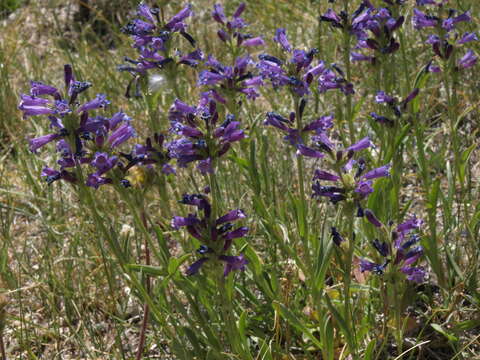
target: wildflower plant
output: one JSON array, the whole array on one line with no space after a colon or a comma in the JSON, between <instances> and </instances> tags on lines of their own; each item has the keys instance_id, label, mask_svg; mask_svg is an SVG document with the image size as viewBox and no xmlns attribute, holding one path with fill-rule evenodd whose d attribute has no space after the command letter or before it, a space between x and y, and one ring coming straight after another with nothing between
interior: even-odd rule
<instances>
[{"instance_id":1,"label":"wildflower plant","mask_svg":"<svg viewBox=\"0 0 480 360\"><path fill-rule=\"evenodd\" d=\"M453 359L472 345L462 340L461 329L475 329L479 321L461 318L455 307L464 300L474 309L478 292L472 268L478 270L476 235L480 218L475 185L475 104L479 102L469 75L477 71L477 30L471 1L417 0L415 6L403 0L347 0L323 2L265 2L265 23L250 20L258 4L219 2L208 8L198 2L184 4L141 2L121 32L129 36L128 50L119 45L112 54L130 54L107 85L78 80L71 65L65 65L63 89L34 80L20 96L20 115L47 130L45 134L28 140L28 149L48 164L38 174L50 195L67 188L76 200L54 205L70 215L89 236L69 233L61 249L62 261L51 261L50 268L78 260L87 248L88 264L101 261L95 272L105 286L112 306L102 312L107 321L115 322L115 357L140 359L160 354L181 359L273 359L286 357L365 360L415 357L438 340L434 335L447 337ZM130 335L135 312L126 309L141 305L137 336ZM71 314L70 302L56 297L74 321L68 324L84 324ZM288 22L300 12L307 18L304 24ZM119 80L127 87L126 94L115 93ZM112 94L91 93L101 87L112 89ZM28 177L37 194L43 187ZM59 234L56 223L49 237ZM0 257L2 265L8 262L2 251ZM16 276L5 278L17 286ZM435 297L426 292L439 287Z\"/></svg>"},{"instance_id":2,"label":"wildflower plant","mask_svg":"<svg viewBox=\"0 0 480 360\"><path fill-rule=\"evenodd\" d=\"M364 258L360 258L360 272L370 272L373 276L378 276L381 283L381 291L382 301L385 305L383 333L385 337L386 324L390 319L394 319L396 330L395 337L400 351L403 346L403 331L402 317L404 300L402 294L406 293L407 284L405 280L417 283L425 282L426 272L424 267L415 265L421 261L424 250L420 243L421 238L418 233L421 229L423 221L414 216L394 228L393 224L386 225L379 221L371 210L365 209L365 219L376 228L375 234L379 236L370 242L375 251L372 257L375 261Z\"/></svg>"}]
</instances>

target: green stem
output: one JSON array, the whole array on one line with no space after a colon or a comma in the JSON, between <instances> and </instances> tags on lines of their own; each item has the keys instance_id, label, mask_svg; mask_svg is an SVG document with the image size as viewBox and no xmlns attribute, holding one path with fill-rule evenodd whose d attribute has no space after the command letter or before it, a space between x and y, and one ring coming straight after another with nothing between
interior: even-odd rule
<instances>
[{"instance_id":1,"label":"green stem","mask_svg":"<svg viewBox=\"0 0 480 360\"><path fill-rule=\"evenodd\" d=\"M307 223L308 215L308 206L306 198L305 185L305 180L304 171L305 173L303 158L302 154L296 157L297 167L297 171L299 191L301 214L299 214L299 236L303 242L307 268L310 268L311 263L310 254L310 248L308 242L308 227ZM299 133L303 141L302 128L303 128L302 121L302 114L300 114L300 106L301 100L293 94L294 98L295 116L298 134Z\"/></svg>"},{"instance_id":2,"label":"green stem","mask_svg":"<svg viewBox=\"0 0 480 360\"><path fill-rule=\"evenodd\" d=\"M350 305L351 295L351 276L354 252L354 207L347 204L348 208L344 209L345 216L345 220L347 224L348 247L347 249L344 267L344 303L345 311L344 316L347 324L350 328L353 338L353 342L354 349L349 349L354 359L359 359L356 352L357 348L357 343L355 327L352 310Z\"/></svg>"},{"instance_id":3,"label":"green stem","mask_svg":"<svg viewBox=\"0 0 480 360\"><path fill-rule=\"evenodd\" d=\"M344 31L343 57L344 64L346 69L346 79L347 83L351 83L351 64L350 60L351 42L351 35L349 31ZM348 123L350 142L351 144L355 143L355 129L353 120L352 111L352 95L347 93L346 98L346 118ZM349 1L347 0L344 3L344 9L345 13L349 13Z\"/></svg>"}]
</instances>

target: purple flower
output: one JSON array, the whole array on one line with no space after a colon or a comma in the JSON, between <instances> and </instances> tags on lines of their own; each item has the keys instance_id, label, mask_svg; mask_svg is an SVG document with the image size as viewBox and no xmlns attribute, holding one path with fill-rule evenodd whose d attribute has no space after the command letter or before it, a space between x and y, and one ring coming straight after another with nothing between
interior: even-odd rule
<instances>
[{"instance_id":1,"label":"purple flower","mask_svg":"<svg viewBox=\"0 0 480 360\"><path fill-rule=\"evenodd\" d=\"M364 271L372 272L376 274L381 275L384 273L385 269L388 264L388 261L383 264L378 264L365 259L360 259L360 268L361 272L366 272Z\"/></svg>"},{"instance_id":2,"label":"purple flower","mask_svg":"<svg viewBox=\"0 0 480 360\"><path fill-rule=\"evenodd\" d=\"M478 38L475 32L467 32L458 40L457 44L464 44L473 41L478 41Z\"/></svg>"},{"instance_id":3,"label":"purple flower","mask_svg":"<svg viewBox=\"0 0 480 360\"><path fill-rule=\"evenodd\" d=\"M80 106L77 110L78 113L83 112L89 111L94 109L103 108L107 106L111 102L106 99L106 95L102 94L97 94L96 98Z\"/></svg>"},{"instance_id":4,"label":"purple flower","mask_svg":"<svg viewBox=\"0 0 480 360\"><path fill-rule=\"evenodd\" d=\"M118 160L118 156L110 156L106 153L103 153L99 152L95 154L91 164L93 166L97 169L97 174L100 175L104 174L115 166Z\"/></svg>"},{"instance_id":5,"label":"purple flower","mask_svg":"<svg viewBox=\"0 0 480 360\"><path fill-rule=\"evenodd\" d=\"M381 256L387 260L382 265L363 259L360 260L360 268L361 272L370 271L378 274L382 274L388 264L394 267L392 271L399 271L407 275L407 280L411 281L420 282L424 280L425 272L422 267L415 267L411 266L423 255L423 248L420 246L411 247L418 242L420 238L418 235L413 235L405 241L405 237L409 231L415 227L418 228L418 220L414 217L405 223L397 226L397 230L392 232L387 241L381 241L376 239L371 243ZM377 227L382 227L382 223L376 218L370 210L366 209L364 214L370 222Z\"/></svg>"},{"instance_id":6,"label":"purple flower","mask_svg":"<svg viewBox=\"0 0 480 360\"><path fill-rule=\"evenodd\" d=\"M237 209L229 212L216 220L216 225L220 225L227 222L236 221L236 220L245 218L246 216L243 210L239 209Z\"/></svg>"},{"instance_id":7,"label":"purple flower","mask_svg":"<svg viewBox=\"0 0 480 360\"><path fill-rule=\"evenodd\" d=\"M335 181L333 182L340 180L340 177L336 175L330 173L326 171L316 169L315 172L313 180L318 180Z\"/></svg>"},{"instance_id":8,"label":"purple flower","mask_svg":"<svg viewBox=\"0 0 480 360\"><path fill-rule=\"evenodd\" d=\"M318 158L323 158L324 156L324 154L323 153L319 151L308 147L302 144L298 144L297 147L297 155L302 155L307 157Z\"/></svg>"},{"instance_id":9,"label":"purple flower","mask_svg":"<svg viewBox=\"0 0 480 360\"><path fill-rule=\"evenodd\" d=\"M337 230L335 227L331 227L331 233L332 239L335 244L335 245L340 246L342 242L344 242L345 241L341 235Z\"/></svg>"},{"instance_id":10,"label":"purple flower","mask_svg":"<svg viewBox=\"0 0 480 360\"><path fill-rule=\"evenodd\" d=\"M417 219L416 216L412 216L411 218L403 223L398 225L396 231L403 234L407 233L412 230L414 229L418 229L422 226L423 222L421 219Z\"/></svg>"},{"instance_id":11,"label":"purple flower","mask_svg":"<svg viewBox=\"0 0 480 360\"><path fill-rule=\"evenodd\" d=\"M92 187L96 189L98 189L101 185L110 184L113 182L111 178L101 177L99 173L93 173L88 176L86 183L86 185Z\"/></svg>"},{"instance_id":12,"label":"purple flower","mask_svg":"<svg viewBox=\"0 0 480 360\"><path fill-rule=\"evenodd\" d=\"M214 9L212 12L212 16L214 20L223 25L226 23L227 19L224 12L222 5L218 4L214 4Z\"/></svg>"},{"instance_id":13,"label":"purple flower","mask_svg":"<svg viewBox=\"0 0 480 360\"><path fill-rule=\"evenodd\" d=\"M377 251L378 251L381 256L386 257L389 255L389 249L388 245L385 241L381 242L377 239L375 239L372 243L372 244Z\"/></svg>"},{"instance_id":14,"label":"purple flower","mask_svg":"<svg viewBox=\"0 0 480 360\"><path fill-rule=\"evenodd\" d=\"M414 14L412 19L415 29L421 29L427 27L434 27L437 25L438 21L437 19L427 15L421 11L415 8L414 10Z\"/></svg>"},{"instance_id":15,"label":"purple flower","mask_svg":"<svg viewBox=\"0 0 480 360\"><path fill-rule=\"evenodd\" d=\"M458 65L458 66L463 68L465 69L471 67L475 65L478 59L478 58L473 51L474 50L468 50L466 54L459 60Z\"/></svg>"},{"instance_id":16,"label":"purple flower","mask_svg":"<svg viewBox=\"0 0 480 360\"><path fill-rule=\"evenodd\" d=\"M171 18L165 25L165 27L171 31L184 31L186 27L186 26L183 22L186 18L190 17L193 13L191 9L191 5L187 4L182 10Z\"/></svg>"},{"instance_id":17,"label":"purple flower","mask_svg":"<svg viewBox=\"0 0 480 360\"><path fill-rule=\"evenodd\" d=\"M210 204L204 195L196 194L185 194L180 202L186 204L196 206L199 210L203 211L203 218L198 218L197 214L191 214L186 217L175 216L172 220L172 227L176 229L182 227L186 227L190 235L201 241L202 245L197 252L208 257L203 257L189 267L187 271L187 275L192 275L198 272L198 270L205 261L215 258L226 263L225 272L225 276L233 270L243 270L247 262L243 255L237 256L231 256L226 254L230 248L234 239L244 237L247 233L249 229L243 226L231 231L233 227L232 222L246 217L245 213L239 209L230 211L224 215L215 220L211 218L211 209ZM220 247L217 245L220 240L223 245Z\"/></svg>"},{"instance_id":18,"label":"purple flower","mask_svg":"<svg viewBox=\"0 0 480 360\"><path fill-rule=\"evenodd\" d=\"M33 116L40 115L48 115L56 113L53 107L54 103L47 99L33 97L28 95L22 94L21 97L21 101L18 108L23 112L23 117Z\"/></svg>"},{"instance_id":19,"label":"purple flower","mask_svg":"<svg viewBox=\"0 0 480 360\"><path fill-rule=\"evenodd\" d=\"M450 18L444 20L442 24L442 27L448 31L449 31L453 30L456 24L460 22L470 22L471 20L471 16L469 11L466 12L456 17L448 17Z\"/></svg>"},{"instance_id":20,"label":"purple flower","mask_svg":"<svg viewBox=\"0 0 480 360\"><path fill-rule=\"evenodd\" d=\"M188 276L191 276L197 274L201 267L205 262L209 260L209 258L203 257L205 258L201 258L189 266L186 272L187 277Z\"/></svg>"},{"instance_id":21,"label":"purple flower","mask_svg":"<svg viewBox=\"0 0 480 360\"><path fill-rule=\"evenodd\" d=\"M436 0L416 0L416 2L418 6L431 5L437 5L435 1Z\"/></svg>"},{"instance_id":22,"label":"purple flower","mask_svg":"<svg viewBox=\"0 0 480 360\"><path fill-rule=\"evenodd\" d=\"M352 145L345 150L348 152L355 152L368 148L372 146L372 144L369 137L367 136L356 143Z\"/></svg>"},{"instance_id":23,"label":"purple flower","mask_svg":"<svg viewBox=\"0 0 480 360\"><path fill-rule=\"evenodd\" d=\"M226 78L222 75L211 71L205 70L199 74L199 82L198 80L199 85L214 85L220 82Z\"/></svg>"},{"instance_id":24,"label":"purple flower","mask_svg":"<svg viewBox=\"0 0 480 360\"><path fill-rule=\"evenodd\" d=\"M361 53L352 51L350 54L350 58L352 62L360 61L364 61L373 62L374 58L371 56L364 55Z\"/></svg>"},{"instance_id":25,"label":"purple flower","mask_svg":"<svg viewBox=\"0 0 480 360\"><path fill-rule=\"evenodd\" d=\"M246 269L246 265L248 264L248 260L245 258L243 254L239 255L241 256L231 256L223 255L219 256L219 259L225 263L224 273L224 277L228 276L229 273L236 270L243 271Z\"/></svg>"},{"instance_id":26,"label":"purple flower","mask_svg":"<svg viewBox=\"0 0 480 360\"><path fill-rule=\"evenodd\" d=\"M63 135L61 134L53 133L55 134L50 134L33 139L32 138L29 142L29 150L34 153L40 148L52 141L57 139Z\"/></svg>"},{"instance_id":27,"label":"purple flower","mask_svg":"<svg viewBox=\"0 0 480 360\"><path fill-rule=\"evenodd\" d=\"M383 91L378 91L375 97L375 101L379 104L394 104L396 101L396 99L388 95Z\"/></svg>"},{"instance_id":28,"label":"purple flower","mask_svg":"<svg viewBox=\"0 0 480 360\"><path fill-rule=\"evenodd\" d=\"M362 197L366 197L375 190L372 187L372 181L368 180L366 181L362 181L358 182L356 187L354 191L357 193L359 193Z\"/></svg>"},{"instance_id":29,"label":"purple flower","mask_svg":"<svg viewBox=\"0 0 480 360\"><path fill-rule=\"evenodd\" d=\"M273 40L279 44L285 51L290 52L292 51L292 48L288 41L286 34L286 30L283 28L278 28L274 37Z\"/></svg>"},{"instance_id":30,"label":"purple flower","mask_svg":"<svg viewBox=\"0 0 480 360\"><path fill-rule=\"evenodd\" d=\"M373 225L378 228L382 227L382 223L378 220L372 211L368 209L365 209L364 214L368 221Z\"/></svg>"},{"instance_id":31,"label":"purple flower","mask_svg":"<svg viewBox=\"0 0 480 360\"><path fill-rule=\"evenodd\" d=\"M34 97L41 95L52 95L56 100L60 100L61 98L58 89L52 86L41 83L42 82L31 81L30 83L31 85L30 94Z\"/></svg>"},{"instance_id":32,"label":"purple flower","mask_svg":"<svg viewBox=\"0 0 480 360\"><path fill-rule=\"evenodd\" d=\"M202 175L205 175L213 173L214 171L212 164L211 158L206 158L208 159L200 160L197 166L198 170L200 171Z\"/></svg>"},{"instance_id":33,"label":"purple flower","mask_svg":"<svg viewBox=\"0 0 480 360\"><path fill-rule=\"evenodd\" d=\"M384 116L378 115L377 113L373 112L371 112L370 115L375 121L382 124L387 125L391 127L395 125L394 121Z\"/></svg>"},{"instance_id":34,"label":"purple flower","mask_svg":"<svg viewBox=\"0 0 480 360\"><path fill-rule=\"evenodd\" d=\"M48 167L44 167L42 171L41 175L43 178L44 176L46 181L49 185L55 181L63 179L64 180L71 183L76 183L76 179L73 173L71 173L65 170L59 171L53 169Z\"/></svg>"},{"instance_id":35,"label":"purple flower","mask_svg":"<svg viewBox=\"0 0 480 360\"><path fill-rule=\"evenodd\" d=\"M180 227L193 226L200 223L200 221L197 217L196 215L191 214L187 217L184 217L176 216L172 219L171 224L171 225L173 229L178 230Z\"/></svg>"},{"instance_id":36,"label":"purple flower","mask_svg":"<svg viewBox=\"0 0 480 360\"><path fill-rule=\"evenodd\" d=\"M265 45L265 41L260 37L253 37L255 38L248 39L244 41L243 41L242 45L245 46L249 47L252 46L261 46Z\"/></svg>"},{"instance_id":37,"label":"purple flower","mask_svg":"<svg viewBox=\"0 0 480 360\"><path fill-rule=\"evenodd\" d=\"M423 282L425 280L426 274L425 270L421 267L411 267L405 266L407 267L402 267L401 270L405 275L406 273L408 281L413 281L419 283Z\"/></svg>"},{"instance_id":38,"label":"purple flower","mask_svg":"<svg viewBox=\"0 0 480 360\"><path fill-rule=\"evenodd\" d=\"M388 164L372 170L363 175L363 179L371 180L380 177L386 177L390 176L390 170L391 166L392 165Z\"/></svg>"},{"instance_id":39,"label":"purple flower","mask_svg":"<svg viewBox=\"0 0 480 360\"><path fill-rule=\"evenodd\" d=\"M136 133L133 127L128 123L125 123L112 132L108 139L108 142L112 148L116 147L120 145L129 139L136 136Z\"/></svg>"}]
</instances>

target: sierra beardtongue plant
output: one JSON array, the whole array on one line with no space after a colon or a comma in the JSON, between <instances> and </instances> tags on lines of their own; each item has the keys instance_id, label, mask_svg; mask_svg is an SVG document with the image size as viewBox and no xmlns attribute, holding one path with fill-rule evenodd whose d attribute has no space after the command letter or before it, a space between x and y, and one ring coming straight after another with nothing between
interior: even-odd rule
<instances>
[{"instance_id":1,"label":"sierra beardtongue plant","mask_svg":"<svg viewBox=\"0 0 480 360\"><path fill-rule=\"evenodd\" d=\"M216 219L212 218L211 206L206 196L201 194L184 194L179 203L196 207L198 211L202 211L203 217L199 218L197 213L187 215L187 217L175 216L172 220L171 224L173 228L177 230L181 227L185 227L190 235L203 244L196 250L202 257L190 265L185 273L188 275L195 275L207 261L219 261L224 263L224 276L226 277L231 271L238 270L244 270L248 262L243 255L235 256L227 255L234 239L243 237L247 234L249 229L243 226L232 230L233 226L232 222L246 217L245 213L240 209L233 210L222 216Z\"/></svg>"},{"instance_id":2,"label":"sierra beardtongue plant","mask_svg":"<svg viewBox=\"0 0 480 360\"><path fill-rule=\"evenodd\" d=\"M64 71L65 85L65 92L64 96L57 88L38 82L31 82L30 95L22 94L19 108L25 116L47 115L50 121L50 128L56 129L54 133L30 140L30 150L34 152L51 142L55 141L57 152L60 153L60 158L56 163L60 166L59 170L48 167L43 168L42 174L49 184L61 179L75 184L81 175L77 170L77 166L88 165L95 170L87 175L86 185L97 188L101 185L112 182L113 179L103 176L116 166L119 158L112 153L121 145L131 138L137 135L130 123L131 119L121 111L108 118L98 115L91 118L92 111L105 108L110 103L103 94L98 94L94 99L81 104L77 102L77 97L92 85L87 82L75 81L71 65L65 65Z\"/></svg>"},{"instance_id":3,"label":"sierra beardtongue plant","mask_svg":"<svg viewBox=\"0 0 480 360\"><path fill-rule=\"evenodd\" d=\"M172 158L176 159L179 167L186 167L188 163L194 162L198 162L197 168L201 171L202 174L213 173L215 169L215 164L216 160L224 155L230 148L232 143L239 141L245 137L244 131L240 129L240 124L232 114L227 115L225 120L219 125L219 114L217 111L217 104L210 92L203 92L199 102L196 107L188 105L177 99L171 107L169 113L169 118L171 126L170 131L180 137L167 143L169 154Z\"/></svg>"},{"instance_id":4,"label":"sierra beardtongue plant","mask_svg":"<svg viewBox=\"0 0 480 360\"><path fill-rule=\"evenodd\" d=\"M387 266L392 267L392 272L399 271L404 274L408 280L416 282L421 282L425 280L426 273L424 267L416 267L412 265L423 256L423 247L419 245L420 237L418 234L410 234L414 230L419 230L423 224L422 220L418 219L414 216L402 223L392 230L378 220L371 210L365 209L365 218L384 234L389 234L386 239L380 240L376 239L372 241L372 245L376 249L378 254L377 258L381 258L381 261L375 262L365 259L360 259L360 268L362 272L366 271L381 275L387 272Z\"/></svg>"}]
</instances>

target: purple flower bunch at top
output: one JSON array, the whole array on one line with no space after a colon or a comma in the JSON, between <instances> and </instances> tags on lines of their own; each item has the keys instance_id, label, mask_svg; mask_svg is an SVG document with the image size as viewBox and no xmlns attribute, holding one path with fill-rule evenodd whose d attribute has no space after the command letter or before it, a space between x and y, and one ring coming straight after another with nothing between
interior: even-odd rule
<instances>
[{"instance_id":1,"label":"purple flower bunch at top","mask_svg":"<svg viewBox=\"0 0 480 360\"><path fill-rule=\"evenodd\" d=\"M478 41L478 35L474 32L459 32L458 25L467 22L471 22L472 18L469 11L459 13L456 9L449 9L447 17L443 19L436 14L437 12L442 14L446 11L435 11L435 9L427 9L424 11L415 8L412 20L414 28L418 30L426 28L435 28L435 33L428 36L427 43L431 45L434 53L441 59L447 61L451 56L453 52L457 50L459 46L474 41ZM468 68L476 64L478 58L472 49L467 49L466 53L457 61L457 68ZM416 5L423 6L432 5L442 9L444 1L438 2L431 0L418 0Z\"/></svg>"},{"instance_id":2,"label":"purple flower bunch at top","mask_svg":"<svg viewBox=\"0 0 480 360\"><path fill-rule=\"evenodd\" d=\"M297 155L301 155L316 158L321 158L325 156L321 151L314 149L305 145L304 140L309 133L312 132L316 134L320 134L333 126L333 115L322 116L312 121L303 127L300 131L294 126L295 122L295 112L291 112L288 119L275 112L268 112L263 125L270 125L276 127L286 134L284 140L297 149ZM305 101L303 98L301 109L304 107ZM302 110L300 114L302 115Z\"/></svg>"},{"instance_id":3,"label":"purple flower bunch at top","mask_svg":"<svg viewBox=\"0 0 480 360\"><path fill-rule=\"evenodd\" d=\"M263 46L265 43L261 37L255 37L250 34L241 32L240 31L248 26L244 19L241 16L246 8L246 4L241 2L229 20L225 14L223 6L220 4L215 4L211 15L214 20L221 25L221 29L218 30L217 35L224 42L232 42L235 38L237 46L244 46L248 47L253 46Z\"/></svg>"},{"instance_id":4,"label":"purple flower bunch at top","mask_svg":"<svg viewBox=\"0 0 480 360\"><path fill-rule=\"evenodd\" d=\"M407 109L407 105L418 96L419 92L419 88L415 88L404 100L400 101L395 97L391 96L387 94L383 91L378 91L375 97L375 102L379 104L383 104L387 106L390 111L398 118L400 118L403 112ZM392 127L395 126L396 122L388 117L380 115L375 112L371 112L370 115L376 122Z\"/></svg>"},{"instance_id":5,"label":"purple flower bunch at top","mask_svg":"<svg viewBox=\"0 0 480 360\"><path fill-rule=\"evenodd\" d=\"M321 21L329 23L333 28L337 28L356 36L358 40L364 40L368 37L366 32L368 29L367 23L372 20L372 14L374 7L369 0L363 0L359 6L351 15L342 10L338 14L332 9L328 9L326 13L319 17Z\"/></svg>"},{"instance_id":6,"label":"purple flower bunch at top","mask_svg":"<svg viewBox=\"0 0 480 360\"><path fill-rule=\"evenodd\" d=\"M384 54L390 54L396 52L400 46L394 35L394 31L402 26L405 18L403 16L393 17L390 9L386 8L381 8L375 9L371 8L367 11L369 12L368 20L365 20L363 24L365 31L373 35L365 39L364 35L359 40L356 47L358 49L369 49L381 55ZM367 56L357 52L352 52L351 57L352 61L363 61L367 60L374 63L379 56Z\"/></svg>"},{"instance_id":7,"label":"purple flower bunch at top","mask_svg":"<svg viewBox=\"0 0 480 360\"><path fill-rule=\"evenodd\" d=\"M208 69L200 72L199 76L198 85L213 86L217 85L215 89L216 100L222 103L227 103L223 96L234 96L236 92L245 94L248 99L254 100L259 96L258 87L264 84L260 76L254 76L248 68L254 63L249 55L236 57L234 67L221 64L214 56L210 55L205 63Z\"/></svg>"},{"instance_id":8,"label":"purple flower bunch at top","mask_svg":"<svg viewBox=\"0 0 480 360\"><path fill-rule=\"evenodd\" d=\"M317 142L317 147L327 153L333 162L335 171L331 172L323 170L316 170L314 175L312 188L313 192L312 197L326 197L334 204L346 200L352 200L358 208L357 216L363 216L363 210L360 204L361 200L365 199L374 191L373 186L373 180L382 177L388 177L390 174L390 164L385 165L366 172L366 162L362 157L357 160L353 158L355 153L373 146L370 140L367 136L344 150L334 151L334 145L328 138L325 132L313 137ZM333 185L323 185L325 181Z\"/></svg>"},{"instance_id":9,"label":"purple flower bunch at top","mask_svg":"<svg viewBox=\"0 0 480 360\"><path fill-rule=\"evenodd\" d=\"M185 227L191 236L203 243L197 251L202 257L187 268L187 275L192 275L196 274L204 263L216 259L225 263L224 272L224 277L234 270L244 270L248 262L243 255L237 256L226 255L231 247L234 239L244 237L248 232L248 227L243 226L233 229L233 222L242 219L246 217L245 213L240 209L233 210L216 219L212 218L211 210L211 206L206 196L199 194L184 194L180 203L188 205L195 206L198 211L203 211L203 216L199 217L197 213L190 214L186 217L176 216L172 219L171 224L174 229Z\"/></svg>"},{"instance_id":10,"label":"purple flower bunch at top","mask_svg":"<svg viewBox=\"0 0 480 360\"><path fill-rule=\"evenodd\" d=\"M319 52L315 48L308 50L294 49L290 44L287 37L285 29L279 27L276 31L274 40L279 46L283 55L281 58L266 54L259 55L259 61L257 65L261 79L270 81L274 88L285 86L289 87L293 93L300 97L304 97L310 93L310 87L314 80L318 78L318 88L320 92L324 92L330 89L339 88L346 93L353 93L353 86L345 81L343 74L339 68L333 64L333 67L339 72L339 76L330 69L322 60L313 66L314 57Z\"/></svg>"},{"instance_id":11,"label":"purple flower bunch at top","mask_svg":"<svg viewBox=\"0 0 480 360\"><path fill-rule=\"evenodd\" d=\"M71 65L64 65L65 90L64 94L56 88L39 82L31 82L30 95L22 94L19 108L26 116L47 115L50 121L50 128L55 129L56 132L30 140L30 150L34 152L52 141L56 141L56 150L60 154L60 158L57 162L61 169L44 168L42 174L49 184L57 180L63 179L70 182L76 182L77 177L74 172L66 169L73 169L78 165L89 164L94 169L94 173L88 175L87 185L95 187L112 181L102 176L115 166L118 160L117 156L109 155L113 150L135 135L135 131L130 124L130 118L123 112L118 112L110 118L99 116L90 117L92 111L106 107L110 103L103 94L98 94L94 99L81 104L77 102L77 96L92 85L88 82L75 81Z\"/></svg>"},{"instance_id":12,"label":"purple flower bunch at top","mask_svg":"<svg viewBox=\"0 0 480 360\"><path fill-rule=\"evenodd\" d=\"M159 15L160 9L150 7L143 2L138 6L137 13L138 18L131 21L122 28L122 32L130 35L133 41L133 47L137 49L139 55L137 59L124 58L127 63L118 67L119 71L128 71L134 76L127 88L127 96L129 96L130 88L134 82L136 86L136 94L139 95L139 88L138 75L145 75L148 70L153 69L163 69L167 64L184 65L195 67L198 63L204 59L203 54L198 48L191 52L184 53L177 49L172 53L173 47L171 43L172 35L177 33L184 37L193 47L196 47L196 42L190 34L186 32L187 27L185 20L194 14L189 3L178 13L165 22L162 22Z\"/></svg>"},{"instance_id":13,"label":"purple flower bunch at top","mask_svg":"<svg viewBox=\"0 0 480 360\"><path fill-rule=\"evenodd\" d=\"M215 99L214 91L202 93L199 103L196 107L190 106L177 99L171 107L169 113L169 118L171 126L170 131L181 137L166 144L169 152L170 157L177 159L177 164L181 167L185 167L188 163L198 161L198 168L202 174L212 173L214 170L214 164L215 160L224 155L230 148L231 144L244 138L245 134L240 128L240 124L232 114L227 115L225 120L220 124L218 124L219 116Z\"/></svg>"},{"instance_id":14,"label":"purple flower bunch at top","mask_svg":"<svg viewBox=\"0 0 480 360\"><path fill-rule=\"evenodd\" d=\"M383 232L389 234L389 238L382 241L375 239L372 243L378 254L379 261L375 262L365 259L360 259L360 268L362 272L369 271L380 275L386 271L387 266L392 267L393 272L399 271L406 275L407 279L418 283L424 281L426 273L423 267L413 265L423 254L423 247L419 245L420 237L417 233L412 234L412 230L419 230L423 222L414 216L405 222L399 225L391 231ZM377 228L386 229L385 225L378 220L371 210L365 209L365 218Z\"/></svg>"}]
</instances>

